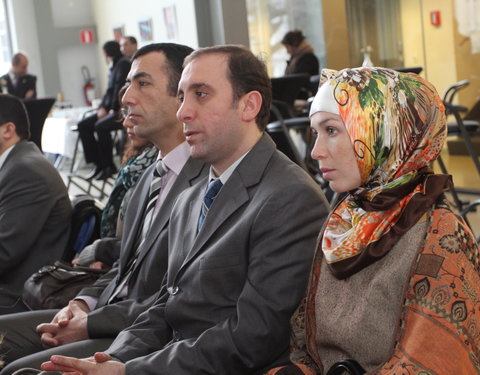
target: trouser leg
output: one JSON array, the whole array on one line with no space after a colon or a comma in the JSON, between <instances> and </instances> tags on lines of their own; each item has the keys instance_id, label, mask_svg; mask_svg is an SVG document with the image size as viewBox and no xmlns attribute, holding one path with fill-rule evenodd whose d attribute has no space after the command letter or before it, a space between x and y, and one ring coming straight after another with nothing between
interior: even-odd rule
<instances>
[{"instance_id":1,"label":"trouser leg","mask_svg":"<svg viewBox=\"0 0 480 375\"><path fill-rule=\"evenodd\" d=\"M105 117L97 121L95 125L95 130L97 134L98 140L98 146L99 166L103 168L114 165L112 153L113 147L111 133L112 130L118 129L122 127L122 123L118 120L116 114L110 114Z\"/></svg>"},{"instance_id":2,"label":"trouser leg","mask_svg":"<svg viewBox=\"0 0 480 375\"><path fill-rule=\"evenodd\" d=\"M98 118L96 114L94 114L85 118L78 123L78 130L84 153L86 162L89 163L94 163L98 165L99 160L97 140L96 140L94 135L95 131L95 124Z\"/></svg>"},{"instance_id":3,"label":"trouser leg","mask_svg":"<svg viewBox=\"0 0 480 375\"><path fill-rule=\"evenodd\" d=\"M50 322L59 310L40 310L0 316L0 332L3 337L3 341L0 345L0 355L5 363L9 363L17 359L36 352L43 350L39 335L36 331L37 324Z\"/></svg>"}]
</instances>

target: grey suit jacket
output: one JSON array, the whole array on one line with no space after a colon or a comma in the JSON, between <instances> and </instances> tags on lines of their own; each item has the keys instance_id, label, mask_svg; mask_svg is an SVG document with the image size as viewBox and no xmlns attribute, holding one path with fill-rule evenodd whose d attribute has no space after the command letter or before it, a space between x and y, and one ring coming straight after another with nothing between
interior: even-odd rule
<instances>
[{"instance_id":1,"label":"grey suit jacket","mask_svg":"<svg viewBox=\"0 0 480 375\"><path fill-rule=\"evenodd\" d=\"M144 173L137 184L128 205L124 221L124 234L122 238L120 257L118 261L110 271L96 282L93 286L84 289L78 294L98 297L97 307L89 314L87 326L90 338L107 337L113 337L123 329L133 323L137 316L153 304L156 295L160 289L163 278L167 268L168 250L168 227L171 210L179 193L202 179L208 172L208 167L202 162L193 159L189 159L174 183L155 218L145 241L141 249L128 284L128 296L124 300L110 304L108 302L122 276L127 270L130 259L135 255L137 234L143 224L144 210L148 200L148 193L154 170L156 164L151 165Z\"/></svg>"},{"instance_id":2,"label":"grey suit jacket","mask_svg":"<svg viewBox=\"0 0 480 375\"><path fill-rule=\"evenodd\" d=\"M288 360L289 334L289 320L305 291L317 236L328 211L328 205L318 185L299 167L278 151L269 136L264 135L238 166L215 199L199 234L196 229L207 181L185 191L177 200L170 219L169 260L167 276L158 299L152 307L138 318L134 325L120 333L107 352L126 364L127 374L164 374L187 375L214 374L243 375L260 373L267 368Z\"/></svg>"},{"instance_id":3,"label":"grey suit jacket","mask_svg":"<svg viewBox=\"0 0 480 375\"><path fill-rule=\"evenodd\" d=\"M43 155L33 142L21 141L11 150L0 172L0 314L8 313L14 311L5 307L15 304L19 299L26 279L44 265L51 264L62 256L67 244L70 229L71 213L71 205L66 187L59 173Z\"/></svg>"}]
</instances>

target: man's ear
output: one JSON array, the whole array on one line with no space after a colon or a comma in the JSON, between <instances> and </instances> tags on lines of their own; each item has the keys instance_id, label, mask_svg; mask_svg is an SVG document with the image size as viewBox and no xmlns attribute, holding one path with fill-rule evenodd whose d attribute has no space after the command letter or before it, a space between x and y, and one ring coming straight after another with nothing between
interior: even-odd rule
<instances>
[{"instance_id":1,"label":"man's ear","mask_svg":"<svg viewBox=\"0 0 480 375\"><path fill-rule=\"evenodd\" d=\"M8 122L0 126L0 133L4 139L8 140L16 136L16 127L14 123L12 122Z\"/></svg>"},{"instance_id":2,"label":"man's ear","mask_svg":"<svg viewBox=\"0 0 480 375\"><path fill-rule=\"evenodd\" d=\"M262 103L262 98L261 94L257 91L250 91L242 97L242 120L247 122L254 121L260 110Z\"/></svg>"}]
</instances>

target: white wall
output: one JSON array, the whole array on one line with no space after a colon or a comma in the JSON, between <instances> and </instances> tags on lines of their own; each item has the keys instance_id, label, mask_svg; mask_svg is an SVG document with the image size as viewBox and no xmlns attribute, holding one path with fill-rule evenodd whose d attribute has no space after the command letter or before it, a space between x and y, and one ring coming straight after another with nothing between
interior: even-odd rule
<instances>
[{"instance_id":1,"label":"white wall","mask_svg":"<svg viewBox=\"0 0 480 375\"><path fill-rule=\"evenodd\" d=\"M100 68L100 76L99 83L102 88L106 87L108 71L101 49L104 42L114 39L113 28L123 26L124 28L124 35L131 35L136 37L140 46L154 42L171 42L188 45L193 48L197 48L198 44L196 20L195 13L194 0L92 0L93 13L97 24L98 50L98 64ZM176 38L170 39L167 36L167 32L164 21L163 9L175 4L176 10L176 16L178 33ZM138 22L148 19L152 20L153 41L141 41Z\"/></svg>"}]
</instances>

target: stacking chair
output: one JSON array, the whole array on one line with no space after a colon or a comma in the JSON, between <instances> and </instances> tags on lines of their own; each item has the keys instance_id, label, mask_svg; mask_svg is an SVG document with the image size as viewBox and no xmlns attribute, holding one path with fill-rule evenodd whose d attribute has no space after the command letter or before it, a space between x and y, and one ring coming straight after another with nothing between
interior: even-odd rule
<instances>
[{"instance_id":1,"label":"stacking chair","mask_svg":"<svg viewBox=\"0 0 480 375\"><path fill-rule=\"evenodd\" d=\"M339 197L329 187L328 181L324 180L319 169L317 161L311 158L311 153L315 140L310 127L310 119L307 117L293 117L295 118L282 119L272 122L267 125L266 130L276 144L278 150L282 152L294 162L304 169L321 187L330 203L332 203ZM292 134L297 135L293 139Z\"/></svg>"},{"instance_id":2,"label":"stacking chair","mask_svg":"<svg viewBox=\"0 0 480 375\"><path fill-rule=\"evenodd\" d=\"M49 113L55 102L55 98L43 98L41 99L24 99L23 102L25 106L28 116L30 124L30 131L31 135L30 140L38 146L41 151L42 149L41 141L42 133L45 121Z\"/></svg>"},{"instance_id":3,"label":"stacking chair","mask_svg":"<svg viewBox=\"0 0 480 375\"><path fill-rule=\"evenodd\" d=\"M72 208L71 231L67 246L62 257L63 261L71 262L75 255L82 251L84 247L92 243L92 242L100 237L100 225L102 210L93 197L84 194L73 197L72 202Z\"/></svg>"},{"instance_id":4,"label":"stacking chair","mask_svg":"<svg viewBox=\"0 0 480 375\"><path fill-rule=\"evenodd\" d=\"M469 85L469 80L462 80L449 87L445 92L443 98L443 102L445 106L446 114L454 116L455 122L448 122L448 135L457 135L464 143L467 151L473 162L480 178L480 161L479 154L472 142L472 137L480 136L478 130L480 126L479 122L471 120L466 120L462 119L461 112L466 112L467 108L463 106L454 104L454 100L458 92ZM463 201L459 198L458 193L473 194L480 195L480 190L476 189L466 189L456 188L452 190L452 196L455 204L459 212L462 212L464 206L468 205L468 201ZM448 174L445 164L441 156L439 156L438 161L442 173Z\"/></svg>"}]
</instances>

